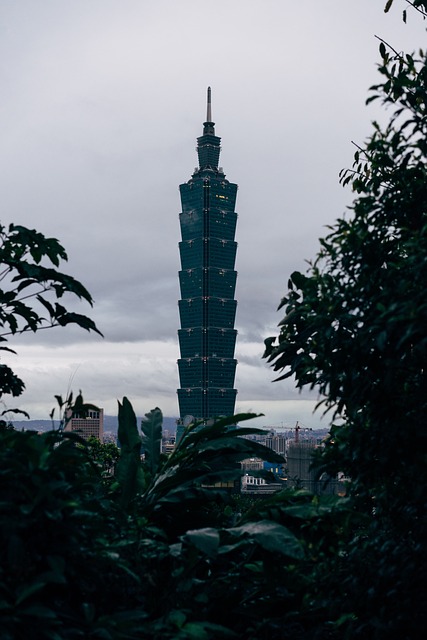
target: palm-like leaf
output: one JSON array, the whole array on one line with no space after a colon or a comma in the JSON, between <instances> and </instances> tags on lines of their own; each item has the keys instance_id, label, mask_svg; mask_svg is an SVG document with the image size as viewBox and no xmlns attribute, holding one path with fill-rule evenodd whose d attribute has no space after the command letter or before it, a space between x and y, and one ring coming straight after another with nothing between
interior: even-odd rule
<instances>
[{"instance_id":1,"label":"palm-like leaf","mask_svg":"<svg viewBox=\"0 0 427 640\"><path fill-rule=\"evenodd\" d=\"M163 416L161 410L157 407L144 415L146 416L141 423L141 430L143 434L142 439L142 445L145 456L145 460L149 473L153 476L157 471L159 466L161 449L162 427Z\"/></svg>"},{"instance_id":2,"label":"palm-like leaf","mask_svg":"<svg viewBox=\"0 0 427 640\"><path fill-rule=\"evenodd\" d=\"M235 425L256 416L252 414L240 414L229 418L222 419L210 426L202 427L196 424L188 428L174 451L161 468L142 497L142 508L147 517L153 519L167 529L173 530L175 536L194 526L203 526L202 521L209 504L227 498L242 474L240 461L246 458L256 456L272 462L283 462L282 456L263 446L241 436L262 433L259 429L241 428Z\"/></svg>"},{"instance_id":3,"label":"palm-like leaf","mask_svg":"<svg viewBox=\"0 0 427 640\"><path fill-rule=\"evenodd\" d=\"M144 489L145 481L140 459L141 453L141 439L138 433L136 416L132 406L128 399L124 396L123 403L119 403L118 420L119 424L118 429L118 437L120 444L120 458L116 466L116 478L121 486L121 502L122 506L127 507L136 494Z\"/></svg>"}]
</instances>

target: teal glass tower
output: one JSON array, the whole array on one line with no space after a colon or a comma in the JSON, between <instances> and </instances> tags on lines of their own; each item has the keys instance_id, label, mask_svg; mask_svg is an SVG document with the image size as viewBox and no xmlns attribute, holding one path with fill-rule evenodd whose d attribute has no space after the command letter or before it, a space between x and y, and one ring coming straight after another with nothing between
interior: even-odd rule
<instances>
[{"instance_id":1,"label":"teal glass tower","mask_svg":"<svg viewBox=\"0 0 427 640\"><path fill-rule=\"evenodd\" d=\"M181 266L179 277L181 298L179 302L180 328L178 332L180 349L178 364L180 384L178 395L180 418L178 422L178 439L183 426L195 420L202 420L206 423L216 417L233 415L237 391L233 388L237 361L234 356L237 331L234 327L237 303L235 299L236 276L235 263L237 245L235 238L237 216L235 209L237 186L226 179L222 168L218 166L220 153L220 138L216 136L211 109L211 90L209 86L207 93L207 116L203 126L203 135L197 139L197 149L199 164L189 181L180 186L182 212L180 216L181 240L179 247Z\"/></svg>"}]
</instances>

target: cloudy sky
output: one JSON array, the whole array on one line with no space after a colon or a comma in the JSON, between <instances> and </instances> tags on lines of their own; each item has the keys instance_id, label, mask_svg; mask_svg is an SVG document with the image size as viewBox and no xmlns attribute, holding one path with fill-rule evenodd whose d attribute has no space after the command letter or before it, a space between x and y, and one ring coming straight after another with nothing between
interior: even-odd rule
<instances>
[{"instance_id":1,"label":"cloudy sky","mask_svg":"<svg viewBox=\"0 0 427 640\"><path fill-rule=\"evenodd\" d=\"M1 356L25 381L28 389L19 401L8 400L9 407L17 403L35 418L47 418L57 395L82 388L85 399L103 406L108 414L116 414L117 399L128 396L140 416L158 405L167 416L177 416L178 359L179 184L188 180L196 164L195 144L205 118L206 87L211 84L216 134L222 137L221 163L230 181L238 183L238 280L237 409L265 413L258 425L293 426L297 418L306 427L328 426L313 410L316 397L297 394L292 383L272 383L273 372L261 358L264 338L274 334L281 315L276 310L291 271L304 270L326 228L350 206L353 194L338 184L338 170L351 164L354 151L351 140L361 143L369 134L371 120L385 117L376 106L364 107L368 87L377 81L378 34L399 50L411 50L425 44L425 24L411 11L406 26L400 19L405 0L397 0L390 14L383 14L385 0L214 0L0 0L0 170L1 222L23 224L60 239L70 256L65 270L83 282L96 300L93 310L82 304L77 311L91 315L106 338L69 327L13 339L18 355Z\"/></svg>"}]
</instances>

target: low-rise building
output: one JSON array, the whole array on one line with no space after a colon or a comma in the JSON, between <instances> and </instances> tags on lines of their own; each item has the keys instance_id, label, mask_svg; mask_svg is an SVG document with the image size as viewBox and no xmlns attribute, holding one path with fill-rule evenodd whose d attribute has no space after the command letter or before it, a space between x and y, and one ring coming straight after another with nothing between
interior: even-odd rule
<instances>
[{"instance_id":1,"label":"low-rise building","mask_svg":"<svg viewBox=\"0 0 427 640\"><path fill-rule=\"evenodd\" d=\"M93 436L103 443L103 418L104 416L103 409L91 409L80 415L73 415L67 422L64 431L67 432L74 432L86 440Z\"/></svg>"}]
</instances>

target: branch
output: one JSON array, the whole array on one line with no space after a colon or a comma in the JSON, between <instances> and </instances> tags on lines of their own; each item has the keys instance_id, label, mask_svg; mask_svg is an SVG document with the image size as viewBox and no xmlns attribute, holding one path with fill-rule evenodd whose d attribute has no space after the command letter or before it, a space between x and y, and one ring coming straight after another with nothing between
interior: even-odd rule
<instances>
[{"instance_id":1,"label":"branch","mask_svg":"<svg viewBox=\"0 0 427 640\"><path fill-rule=\"evenodd\" d=\"M407 4L408 4L414 9L423 15L424 19L425 18L427 17L427 14L424 9L415 5L411 0L406 0Z\"/></svg>"},{"instance_id":2,"label":"branch","mask_svg":"<svg viewBox=\"0 0 427 640\"><path fill-rule=\"evenodd\" d=\"M374 37L376 38L386 46L394 52L399 59L400 60L404 62L405 62L405 60L402 55L395 50L388 42L379 37L380 36L375 35Z\"/></svg>"},{"instance_id":3,"label":"branch","mask_svg":"<svg viewBox=\"0 0 427 640\"><path fill-rule=\"evenodd\" d=\"M54 290L52 289L54 288L50 285L45 285L47 286L44 286L39 290L32 293L28 293L27 295L17 298L14 302L21 302L30 298L32 298L41 294L42 293L50 291ZM39 284L37 283L31 283L34 284Z\"/></svg>"},{"instance_id":4,"label":"branch","mask_svg":"<svg viewBox=\"0 0 427 640\"><path fill-rule=\"evenodd\" d=\"M6 276L6 275L12 271L12 267L11 266L7 266L1 273L0 271L0 281L2 281Z\"/></svg>"},{"instance_id":5,"label":"branch","mask_svg":"<svg viewBox=\"0 0 427 640\"><path fill-rule=\"evenodd\" d=\"M352 140L351 139L351 144L353 144L365 157L367 161L371 161L371 159L367 151L363 148L357 143Z\"/></svg>"},{"instance_id":6,"label":"branch","mask_svg":"<svg viewBox=\"0 0 427 640\"><path fill-rule=\"evenodd\" d=\"M29 331L35 331L32 329L28 325L22 329L20 329L15 332L10 331L3 333L0 334L0 338L3 338L5 336L12 336L10 335L16 336L20 335ZM58 324L60 323L50 323L52 324L37 327L37 331L44 329L53 328L51 327L62 326ZM47 321L46 319L43 320Z\"/></svg>"}]
</instances>

